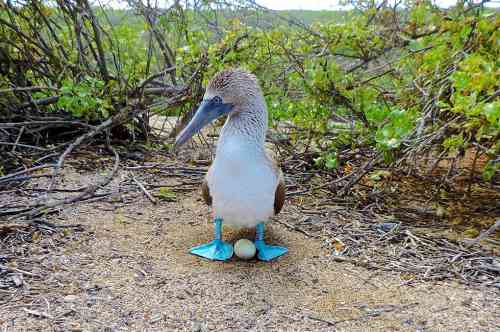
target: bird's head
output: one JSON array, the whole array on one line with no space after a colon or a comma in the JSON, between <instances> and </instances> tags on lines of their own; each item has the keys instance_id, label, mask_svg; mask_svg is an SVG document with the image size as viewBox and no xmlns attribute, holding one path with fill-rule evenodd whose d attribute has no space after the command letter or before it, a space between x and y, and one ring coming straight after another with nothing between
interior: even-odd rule
<instances>
[{"instance_id":1,"label":"bird's head","mask_svg":"<svg viewBox=\"0 0 500 332\"><path fill-rule=\"evenodd\" d=\"M177 147L182 145L203 128L218 118L228 114L241 112L242 110L247 109L245 105L251 104L257 97L261 95L261 91L256 78L254 75L242 69L226 69L216 74L209 83L201 103L192 119L176 138L175 146Z\"/></svg>"}]
</instances>

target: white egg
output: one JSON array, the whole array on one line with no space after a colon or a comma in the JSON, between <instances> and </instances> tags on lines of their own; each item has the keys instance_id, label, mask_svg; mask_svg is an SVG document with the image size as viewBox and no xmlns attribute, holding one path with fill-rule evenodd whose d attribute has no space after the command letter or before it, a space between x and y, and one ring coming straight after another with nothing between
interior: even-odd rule
<instances>
[{"instance_id":1,"label":"white egg","mask_svg":"<svg viewBox=\"0 0 500 332\"><path fill-rule=\"evenodd\" d=\"M234 245L234 252L236 256L242 259L246 260L250 259L254 257L256 253L256 248L253 242L247 239L239 239Z\"/></svg>"}]
</instances>

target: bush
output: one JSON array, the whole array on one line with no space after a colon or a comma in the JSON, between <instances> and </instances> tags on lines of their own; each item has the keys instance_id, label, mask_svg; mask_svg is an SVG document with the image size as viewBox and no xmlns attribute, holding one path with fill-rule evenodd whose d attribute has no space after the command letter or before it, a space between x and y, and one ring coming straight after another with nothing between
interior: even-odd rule
<instances>
[{"instance_id":1,"label":"bush","mask_svg":"<svg viewBox=\"0 0 500 332\"><path fill-rule=\"evenodd\" d=\"M1 3L0 31L2 66L0 73L0 86L7 92L0 95L0 103L6 107L4 120L18 119L28 107L37 112L61 112L86 122L100 122L128 106L168 114L189 114L202 96L203 87L214 73L228 66L242 66L257 74L262 83L272 123L289 122L298 130L291 138L298 141L308 138L319 155L317 164L332 170L339 166L339 150L360 148L375 149L384 155L387 162L395 161L412 162L416 156L431 151L441 153L442 157L455 156L472 147L489 158L483 179L492 180L499 168L499 144L500 114L498 54L499 13L474 5L459 4L448 10L438 8L429 1L410 3L406 8L375 6L370 2L355 2L359 9L346 12L322 12L319 20L312 20L310 12L304 13L306 20L315 22L306 26L284 12L281 20L240 1L222 8L218 1L207 1L201 7L193 8L176 5L167 10L154 9L138 3L131 10L94 9L84 0L81 5L66 3L53 8L34 1L16 7L8 3ZM14 132L7 140L17 137Z\"/></svg>"}]
</instances>

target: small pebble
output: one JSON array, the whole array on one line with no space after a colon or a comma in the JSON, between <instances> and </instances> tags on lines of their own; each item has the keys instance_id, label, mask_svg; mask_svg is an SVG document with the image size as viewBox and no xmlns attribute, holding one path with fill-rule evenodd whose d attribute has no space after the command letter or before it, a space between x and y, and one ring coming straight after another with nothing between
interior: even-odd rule
<instances>
[{"instance_id":1,"label":"small pebble","mask_svg":"<svg viewBox=\"0 0 500 332\"><path fill-rule=\"evenodd\" d=\"M64 297L64 301L67 302L74 302L78 300L78 296L74 295L68 295Z\"/></svg>"},{"instance_id":2,"label":"small pebble","mask_svg":"<svg viewBox=\"0 0 500 332\"><path fill-rule=\"evenodd\" d=\"M16 287L19 287L23 285L23 279L22 275L21 275L16 274L11 277Z\"/></svg>"}]
</instances>

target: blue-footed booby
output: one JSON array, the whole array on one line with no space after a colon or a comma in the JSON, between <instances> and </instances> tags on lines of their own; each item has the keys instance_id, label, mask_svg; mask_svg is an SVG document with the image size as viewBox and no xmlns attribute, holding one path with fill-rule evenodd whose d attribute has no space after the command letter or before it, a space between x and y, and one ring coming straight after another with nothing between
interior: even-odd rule
<instances>
[{"instance_id":1,"label":"blue-footed booby","mask_svg":"<svg viewBox=\"0 0 500 332\"><path fill-rule=\"evenodd\" d=\"M202 194L206 203L212 206L214 216L215 236L213 241L191 249L190 253L213 260L229 260L233 254L233 246L222 240L222 223L238 227L256 227L255 245L258 259L268 261L285 254L288 250L283 247L267 245L264 241L264 233L265 225L272 216L280 212L285 198L285 186L282 172L275 162L267 153L265 147L265 137L268 124L268 114L263 94L256 78L253 74L241 69L226 69L216 74L209 83L200 106L191 120L176 139L175 146L180 146L207 125L223 115L227 115L227 119L221 131L216 150L215 158L207 173L202 185Z\"/></svg>"}]
</instances>

